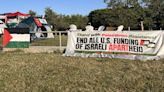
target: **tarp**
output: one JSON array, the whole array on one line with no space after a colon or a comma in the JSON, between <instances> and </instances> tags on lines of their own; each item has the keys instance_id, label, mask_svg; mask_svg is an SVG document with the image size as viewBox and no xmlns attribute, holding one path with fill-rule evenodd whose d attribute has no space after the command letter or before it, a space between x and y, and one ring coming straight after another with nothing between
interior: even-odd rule
<instances>
[{"instance_id":1,"label":"tarp","mask_svg":"<svg viewBox=\"0 0 164 92\"><path fill-rule=\"evenodd\" d=\"M0 15L0 19L6 19L6 16L4 15Z\"/></svg>"},{"instance_id":2,"label":"tarp","mask_svg":"<svg viewBox=\"0 0 164 92\"><path fill-rule=\"evenodd\" d=\"M10 19L10 17L17 17L15 18L19 17L26 18L24 17L29 17L31 15L29 14L25 14L20 12L16 12L14 13L7 13L3 14L8 18L6 18L6 22L4 23L8 23L8 22ZM18 23L20 20L16 19Z\"/></svg>"},{"instance_id":3,"label":"tarp","mask_svg":"<svg viewBox=\"0 0 164 92\"><path fill-rule=\"evenodd\" d=\"M148 60L159 59L164 58L164 32L162 31L143 31L145 32L137 31L125 31L121 32L115 31L105 31L99 32L93 31L95 32L90 32L80 31L82 32L76 31L78 32L68 32L68 41L66 51L64 55L65 56L73 56L92 57L99 57L118 58L128 59L139 60Z\"/></svg>"},{"instance_id":4,"label":"tarp","mask_svg":"<svg viewBox=\"0 0 164 92\"><path fill-rule=\"evenodd\" d=\"M35 22L38 27L42 27L42 25L38 18L34 18L34 20Z\"/></svg>"},{"instance_id":5,"label":"tarp","mask_svg":"<svg viewBox=\"0 0 164 92\"><path fill-rule=\"evenodd\" d=\"M3 22L7 23L7 17L4 15L0 15L0 20L6 20Z\"/></svg>"},{"instance_id":6,"label":"tarp","mask_svg":"<svg viewBox=\"0 0 164 92\"><path fill-rule=\"evenodd\" d=\"M14 13L8 13L4 14L8 17L15 16L30 16L30 14L25 14L20 12L16 12Z\"/></svg>"},{"instance_id":7,"label":"tarp","mask_svg":"<svg viewBox=\"0 0 164 92\"><path fill-rule=\"evenodd\" d=\"M42 25L43 24L48 24L46 20L44 19L42 19L38 18Z\"/></svg>"},{"instance_id":8,"label":"tarp","mask_svg":"<svg viewBox=\"0 0 164 92\"><path fill-rule=\"evenodd\" d=\"M4 22L0 20L0 35L3 34L4 30L4 28L8 28L7 27Z\"/></svg>"},{"instance_id":9,"label":"tarp","mask_svg":"<svg viewBox=\"0 0 164 92\"><path fill-rule=\"evenodd\" d=\"M29 28L31 33L33 30L34 32L35 26L37 26L35 22L34 23L34 18L32 17L30 17L22 21L18 24L17 28Z\"/></svg>"},{"instance_id":10,"label":"tarp","mask_svg":"<svg viewBox=\"0 0 164 92\"><path fill-rule=\"evenodd\" d=\"M47 38L54 38L54 36L51 29L48 25L43 25L47 31L48 33L47 34Z\"/></svg>"},{"instance_id":11,"label":"tarp","mask_svg":"<svg viewBox=\"0 0 164 92\"><path fill-rule=\"evenodd\" d=\"M17 28L29 28L30 30L30 32L36 32L36 33L32 35L37 38L43 37L50 38L54 38L53 33L49 33L52 31L50 27L48 25L42 24L41 23L39 20L39 19L32 17L30 17L22 21L18 24ZM45 33L46 35L45 36L42 32L44 31L45 32L50 32L46 34L47 33Z\"/></svg>"},{"instance_id":12,"label":"tarp","mask_svg":"<svg viewBox=\"0 0 164 92\"><path fill-rule=\"evenodd\" d=\"M8 19L7 22L7 27L10 28L15 28L17 26L18 22L19 21L15 18L16 19Z\"/></svg>"},{"instance_id":13,"label":"tarp","mask_svg":"<svg viewBox=\"0 0 164 92\"><path fill-rule=\"evenodd\" d=\"M4 22L0 20L0 28L6 28L7 27Z\"/></svg>"}]
</instances>

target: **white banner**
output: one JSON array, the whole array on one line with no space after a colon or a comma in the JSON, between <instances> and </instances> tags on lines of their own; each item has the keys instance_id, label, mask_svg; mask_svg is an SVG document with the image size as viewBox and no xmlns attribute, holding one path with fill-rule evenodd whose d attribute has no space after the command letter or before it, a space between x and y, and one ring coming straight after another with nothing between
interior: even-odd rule
<instances>
[{"instance_id":1,"label":"white banner","mask_svg":"<svg viewBox=\"0 0 164 92\"><path fill-rule=\"evenodd\" d=\"M127 57L126 55L130 55L133 56L133 60L134 59L139 56L140 57L142 56L142 58L139 58L140 60L142 59L146 60L148 59L146 58L152 59L160 58L164 56L164 32L160 31L142 31L144 32L138 31L126 31L120 32L114 31L110 31L96 32L98 31L92 32L87 32L83 31L79 32L69 32L68 35L68 41L65 55L68 56L79 56L83 55L85 58L87 54L87 57L111 57L111 55L112 55L116 56L112 58L114 58L120 56L118 55L122 55L121 58L124 54ZM145 58L143 58L143 57L147 57Z\"/></svg>"}]
</instances>

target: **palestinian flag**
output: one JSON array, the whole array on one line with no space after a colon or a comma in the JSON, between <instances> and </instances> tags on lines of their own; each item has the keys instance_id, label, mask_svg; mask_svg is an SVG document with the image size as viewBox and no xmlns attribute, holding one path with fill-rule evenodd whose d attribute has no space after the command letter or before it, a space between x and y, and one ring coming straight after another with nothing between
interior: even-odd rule
<instances>
[{"instance_id":1,"label":"palestinian flag","mask_svg":"<svg viewBox=\"0 0 164 92\"><path fill-rule=\"evenodd\" d=\"M28 48L30 43L30 38L29 29L27 28L8 28L7 30L11 36L11 41L10 39L9 43L6 44L5 48Z\"/></svg>"}]
</instances>

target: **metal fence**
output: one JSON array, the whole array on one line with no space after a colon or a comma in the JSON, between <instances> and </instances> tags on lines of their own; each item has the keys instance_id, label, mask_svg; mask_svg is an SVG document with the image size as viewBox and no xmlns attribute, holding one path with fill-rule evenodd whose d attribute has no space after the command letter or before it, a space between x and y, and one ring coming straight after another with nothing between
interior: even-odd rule
<instances>
[{"instance_id":1,"label":"metal fence","mask_svg":"<svg viewBox=\"0 0 164 92\"><path fill-rule=\"evenodd\" d=\"M4 36L0 35L0 47L4 46L3 45L3 37Z\"/></svg>"},{"instance_id":2,"label":"metal fence","mask_svg":"<svg viewBox=\"0 0 164 92\"><path fill-rule=\"evenodd\" d=\"M42 36L44 37L39 37L38 39L38 37L33 39L30 44L30 46L55 46L57 48L66 48L67 44L67 40L68 36L67 33L68 35L67 31L53 31L49 32L45 31L47 32L30 32L30 35L35 35L39 33L42 34L48 34L46 36L49 34L53 34L53 38L49 38Z\"/></svg>"},{"instance_id":3,"label":"metal fence","mask_svg":"<svg viewBox=\"0 0 164 92\"><path fill-rule=\"evenodd\" d=\"M31 41L30 46L49 46L59 48L66 48L67 44L68 32L66 31L52 31L50 32L44 31L40 32L30 32L31 36L33 34L40 33L45 34L52 33L54 37L55 38L48 38L44 37L36 38L35 40ZM0 44L2 47L2 35L0 38ZM136 30L134 31L138 31L140 30ZM147 31L146 29L145 31Z\"/></svg>"},{"instance_id":4,"label":"metal fence","mask_svg":"<svg viewBox=\"0 0 164 92\"><path fill-rule=\"evenodd\" d=\"M68 39L67 32L68 31L52 31L50 32L30 32L30 35L34 34L39 33L45 34L52 33L54 38L40 37L36 38L32 41L31 41L30 45L33 46L55 46L64 47L62 46L66 47L67 43L67 37ZM0 45L2 45L3 39L3 35L1 35L0 38Z\"/></svg>"}]
</instances>

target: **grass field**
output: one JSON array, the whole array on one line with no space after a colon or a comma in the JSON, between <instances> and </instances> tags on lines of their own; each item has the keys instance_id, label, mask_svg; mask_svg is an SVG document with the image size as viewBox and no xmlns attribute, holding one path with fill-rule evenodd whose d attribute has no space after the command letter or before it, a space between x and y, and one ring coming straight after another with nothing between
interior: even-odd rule
<instances>
[{"instance_id":1,"label":"grass field","mask_svg":"<svg viewBox=\"0 0 164 92\"><path fill-rule=\"evenodd\" d=\"M100 58L88 58L70 57L66 57L60 56L63 54L53 53L49 53L34 54L26 53L21 52L13 52L1 53L0 62L0 92L164 92L164 60L154 61L135 61L127 60Z\"/></svg>"},{"instance_id":2,"label":"grass field","mask_svg":"<svg viewBox=\"0 0 164 92\"><path fill-rule=\"evenodd\" d=\"M0 45L4 44L3 43L3 39L4 38L0 37Z\"/></svg>"},{"instance_id":3,"label":"grass field","mask_svg":"<svg viewBox=\"0 0 164 92\"><path fill-rule=\"evenodd\" d=\"M31 46L59 46L59 40L60 42L59 35L55 35L54 38L49 38L40 40L36 40L31 43ZM66 46L67 44L67 37L69 36L63 35L61 37L61 44L62 46Z\"/></svg>"},{"instance_id":4,"label":"grass field","mask_svg":"<svg viewBox=\"0 0 164 92\"><path fill-rule=\"evenodd\" d=\"M29 45L34 46L59 46L59 40L60 42L59 37L59 35L55 35L54 38L50 38L42 39L35 40ZM67 44L67 37L69 36L65 35L62 35L61 38L61 43L62 41L61 45L63 46L66 46ZM0 37L0 45L2 45L3 39L4 38Z\"/></svg>"}]
</instances>

